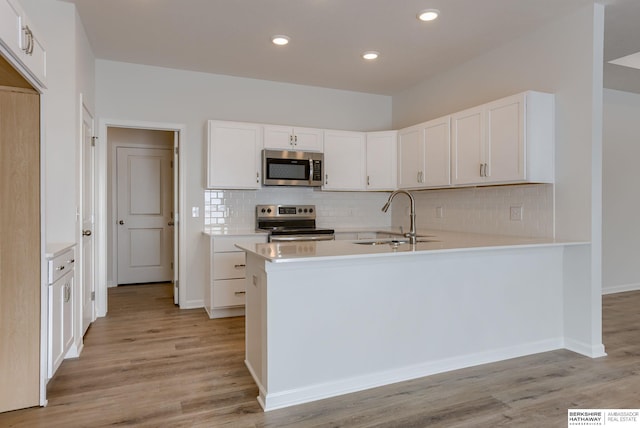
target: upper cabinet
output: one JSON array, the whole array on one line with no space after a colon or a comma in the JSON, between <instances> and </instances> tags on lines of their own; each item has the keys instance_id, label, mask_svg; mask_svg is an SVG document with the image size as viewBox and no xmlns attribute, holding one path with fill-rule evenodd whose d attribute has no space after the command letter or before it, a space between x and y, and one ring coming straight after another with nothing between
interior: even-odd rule
<instances>
[{"instance_id":1,"label":"upper cabinet","mask_svg":"<svg viewBox=\"0 0 640 428\"><path fill-rule=\"evenodd\" d=\"M554 95L530 91L502 99L452 115L452 181L454 185L506 184L525 182L545 182L550 183L554 181Z\"/></svg>"},{"instance_id":2,"label":"upper cabinet","mask_svg":"<svg viewBox=\"0 0 640 428\"><path fill-rule=\"evenodd\" d=\"M271 125L264 125L264 149L289 150L312 151L323 152L323 130L319 129Z\"/></svg>"},{"instance_id":3,"label":"upper cabinet","mask_svg":"<svg viewBox=\"0 0 640 428\"><path fill-rule=\"evenodd\" d=\"M257 189L261 187L261 167L262 135L262 126L257 124L237 122L216 121L210 120L208 124L208 154L207 187L217 189Z\"/></svg>"},{"instance_id":4,"label":"upper cabinet","mask_svg":"<svg viewBox=\"0 0 640 428\"><path fill-rule=\"evenodd\" d=\"M366 190L376 191L387 190L395 190L397 183L397 131L381 131L379 132L370 132L366 134Z\"/></svg>"},{"instance_id":5,"label":"upper cabinet","mask_svg":"<svg viewBox=\"0 0 640 428\"><path fill-rule=\"evenodd\" d=\"M30 74L32 78L38 82L41 87L46 87L46 51L37 31L16 0L0 0L0 42L9 53L20 63L22 70Z\"/></svg>"},{"instance_id":6,"label":"upper cabinet","mask_svg":"<svg viewBox=\"0 0 640 428\"><path fill-rule=\"evenodd\" d=\"M324 179L323 190L365 190L366 163L366 137L365 133L344 131L325 131L324 138L324 167L325 175Z\"/></svg>"},{"instance_id":7,"label":"upper cabinet","mask_svg":"<svg viewBox=\"0 0 640 428\"><path fill-rule=\"evenodd\" d=\"M405 189L420 188L443 187L450 185L450 115L401 130L398 136L398 187Z\"/></svg>"}]
</instances>

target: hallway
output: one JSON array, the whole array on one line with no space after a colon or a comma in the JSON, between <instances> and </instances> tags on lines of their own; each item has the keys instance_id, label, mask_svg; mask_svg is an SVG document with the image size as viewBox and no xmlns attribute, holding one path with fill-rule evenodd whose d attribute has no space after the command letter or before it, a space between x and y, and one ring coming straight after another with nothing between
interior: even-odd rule
<instances>
[{"instance_id":1,"label":"hallway","mask_svg":"<svg viewBox=\"0 0 640 428\"><path fill-rule=\"evenodd\" d=\"M603 296L604 340L609 357L594 360L561 350L451 372L271 412L263 413L256 400L258 391L244 364L244 318L210 320L202 309L180 311L173 303L170 283L109 288L109 316L97 320L88 331L81 359L64 361L48 388L49 404L47 408L36 408L0 414L0 426L31 427L101 427L112 426L189 427L425 427L566 426L567 408L637 408L640 401L640 291Z\"/></svg>"}]
</instances>

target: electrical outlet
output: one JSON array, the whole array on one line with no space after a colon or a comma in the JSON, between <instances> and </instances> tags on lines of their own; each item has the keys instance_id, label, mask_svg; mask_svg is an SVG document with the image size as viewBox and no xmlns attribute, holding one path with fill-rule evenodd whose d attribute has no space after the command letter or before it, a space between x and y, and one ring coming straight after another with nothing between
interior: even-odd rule
<instances>
[{"instance_id":1,"label":"electrical outlet","mask_svg":"<svg viewBox=\"0 0 640 428\"><path fill-rule=\"evenodd\" d=\"M436 215L436 218L440 219L444 217L443 207L439 207L441 206L437 207L436 207L435 211Z\"/></svg>"},{"instance_id":2,"label":"electrical outlet","mask_svg":"<svg viewBox=\"0 0 640 428\"><path fill-rule=\"evenodd\" d=\"M199 207L192 207L192 217L195 218L199 217L200 213L199 211Z\"/></svg>"},{"instance_id":3,"label":"electrical outlet","mask_svg":"<svg viewBox=\"0 0 640 428\"><path fill-rule=\"evenodd\" d=\"M513 221L522 221L523 217L523 207L521 206L511 206L510 209L510 220Z\"/></svg>"}]
</instances>

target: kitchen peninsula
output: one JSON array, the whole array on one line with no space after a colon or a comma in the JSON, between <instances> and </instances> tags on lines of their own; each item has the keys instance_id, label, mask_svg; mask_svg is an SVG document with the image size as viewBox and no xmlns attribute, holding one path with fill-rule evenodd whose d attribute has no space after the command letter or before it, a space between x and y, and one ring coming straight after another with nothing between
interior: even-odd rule
<instances>
[{"instance_id":1,"label":"kitchen peninsula","mask_svg":"<svg viewBox=\"0 0 640 428\"><path fill-rule=\"evenodd\" d=\"M583 299L590 288L565 278L582 278L580 260L589 249L589 243L562 243L547 239L532 239L437 231L432 233L423 231L418 243L365 244L354 241L305 242L237 245L246 252L246 364L259 388L259 402L266 411L456 369L565 347L590 356L596 356L586 340L567 336L566 323L571 323L572 303Z\"/></svg>"}]
</instances>

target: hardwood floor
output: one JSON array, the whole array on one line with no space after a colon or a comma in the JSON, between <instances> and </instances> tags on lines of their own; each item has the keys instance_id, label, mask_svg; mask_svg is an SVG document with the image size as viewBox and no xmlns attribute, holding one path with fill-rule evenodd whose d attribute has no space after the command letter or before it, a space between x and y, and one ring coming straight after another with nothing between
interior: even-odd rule
<instances>
[{"instance_id":1,"label":"hardwood floor","mask_svg":"<svg viewBox=\"0 0 640 428\"><path fill-rule=\"evenodd\" d=\"M451 372L289 408L263 413L256 400L257 389L244 365L244 318L209 320L203 310L179 310L172 304L171 285L156 284L109 288L109 314L92 325L85 338L85 347L80 359L64 361L48 388L49 404L47 408L35 408L0 414L0 427L90 427L123 426L162 427L504 427L566 427L568 408L640 408L640 291L603 296L603 328L607 357L592 359L561 350Z\"/></svg>"}]
</instances>

